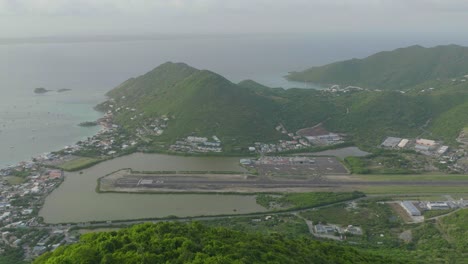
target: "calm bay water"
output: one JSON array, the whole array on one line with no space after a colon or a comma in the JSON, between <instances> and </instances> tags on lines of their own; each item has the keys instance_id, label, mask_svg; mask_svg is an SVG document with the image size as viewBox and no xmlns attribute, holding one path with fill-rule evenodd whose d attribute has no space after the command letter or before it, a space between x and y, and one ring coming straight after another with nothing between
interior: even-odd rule
<instances>
[{"instance_id":1,"label":"calm bay water","mask_svg":"<svg viewBox=\"0 0 468 264\"><path fill-rule=\"evenodd\" d=\"M97 178L122 168L131 168L142 171L185 170L203 171L208 170L217 170L246 171L239 164L239 158L188 157L172 156L168 155L135 153L131 155L122 157L99 164L80 173L67 173L65 181L47 197L44 205L39 214L49 223L72 222L79 222L97 220L114 220L159 217L174 215L181 217L190 216L225 214L241 214L264 211L266 210L256 203L255 196L239 195L214 195L192 194L139 194L117 193L96 193Z\"/></svg>"}]
</instances>

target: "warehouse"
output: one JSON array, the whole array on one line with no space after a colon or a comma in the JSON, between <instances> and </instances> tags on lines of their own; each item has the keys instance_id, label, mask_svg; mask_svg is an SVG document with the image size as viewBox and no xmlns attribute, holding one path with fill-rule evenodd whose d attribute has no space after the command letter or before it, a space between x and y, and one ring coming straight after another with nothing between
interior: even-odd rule
<instances>
[{"instance_id":1,"label":"warehouse","mask_svg":"<svg viewBox=\"0 0 468 264\"><path fill-rule=\"evenodd\" d=\"M450 209L450 206L445 202L428 202L427 204L427 208L430 210L446 210Z\"/></svg>"},{"instance_id":2,"label":"warehouse","mask_svg":"<svg viewBox=\"0 0 468 264\"><path fill-rule=\"evenodd\" d=\"M421 216L421 213L419 209L417 209L413 203L409 201L405 201L401 202L401 205L410 216Z\"/></svg>"},{"instance_id":3,"label":"warehouse","mask_svg":"<svg viewBox=\"0 0 468 264\"><path fill-rule=\"evenodd\" d=\"M381 144L383 147L394 148L399 144L402 139L401 138L391 137L387 137L383 143Z\"/></svg>"}]
</instances>

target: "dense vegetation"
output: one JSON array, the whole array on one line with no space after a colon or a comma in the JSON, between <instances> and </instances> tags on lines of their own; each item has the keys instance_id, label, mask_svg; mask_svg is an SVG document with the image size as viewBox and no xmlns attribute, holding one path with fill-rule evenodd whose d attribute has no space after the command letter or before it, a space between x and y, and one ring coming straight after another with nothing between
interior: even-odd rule
<instances>
[{"instance_id":1,"label":"dense vegetation","mask_svg":"<svg viewBox=\"0 0 468 264\"><path fill-rule=\"evenodd\" d=\"M23 252L21 249L13 248L6 248L4 252L0 255L0 264L25 264L28 262L23 261Z\"/></svg>"},{"instance_id":2,"label":"dense vegetation","mask_svg":"<svg viewBox=\"0 0 468 264\"><path fill-rule=\"evenodd\" d=\"M317 67L313 67L301 72L293 72L287 77L291 80L313 82L323 84L338 84L347 86L350 85L376 89L391 90L405 90L424 82L431 80L454 78L468 74L468 48L455 45L450 45L446 46L439 46L431 48L426 48L419 46L412 46L391 51L380 52L363 59L354 59L333 63L323 66Z\"/></svg>"},{"instance_id":3,"label":"dense vegetation","mask_svg":"<svg viewBox=\"0 0 468 264\"><path fill-rule=\"evenodd\" d=\"M218 135L227 147L241 143L265 140L274 140L281 136L274 128L277 121L274 114L274 105L272 101L266 98L256 96L248 89L236 85L219 75L209 71L196 69L181 63L165 63L144 75L127 81L107 94L119 105L134 107L140 112L145 113L141 119L131 120L135 112L126 112L117 116L117 121L127 128L133 128L143 119L165 115L173 118L164 134L160 139L171 141L194 134L200 136L207 136Z\"/></svg>"},{"instance_id":4,"label":"dense vegetation","mask_svg":"<svg viewBox=\"0 0 468 264\"><path fill-rule=\"evenodd\" d=\"M182 63L165 63L144 75L130 79L108 93L112 100L99 106L100 109L110 109L110 105L124 109L116 114L116 122L124 127L130 135L147 120L162 116L170 116L170 121L162 136L155 137L147 150L165 150L164 146L186 136L193 135L209 137L216 134L222 141L225 153L240 152L255 142L271 142L285 137L274 129L277 124L281 123L291 132L322 123L329 131L345 133L351 141L362 147L374 147L379 145L385 137L392 136L413 138L419 136L443 140L450 145L457 145L455 139L463 128L468 125L468 103L468 82L454 82L450 80L437 80L420 83L407 93L393 92L360 91L340 93L303 89L272 89L252 81L244 81L236 85L216 73L196 69ZM427 49L431 54L439 50ZM426 91L429 86L435 89Z\"/></svg>"},{"instance_id":5,"label":"dense vegetation","mask_svg":"<svg viewBox=\"0 0 468 264\"><path fill-rule=\"evenodd\" d=\"M204 226L199 223L184 224L178 223L164 223L152 224L148 223L117 231L102 233L91 233L82 236L79 243L59 248L55 251L41 256L34 263L38 264L45 263L141 263L318 263L322 264L331 263L400 263L391 258L365 253L349 247L303 239L290 239L278 234L264 235L257 233L247 233L221 228L212 228Z\"/></svg>"},{"instance_id":6,"label":"dense vegetation","mask_svg":"<svg viewBox=\"0 0 468 264\"><path fill-rule=\"evenodd\" d=\"M361 192L356 191L354 192L319 192L297 193L279 194L275 195L267 194L258 194L256 198L257 203L267 208L276 208L301 209L308 208L326 205L349 200L360 198L366 196Z\"/></svg>"},{"instance_id":7,"label":"dense vegetation","mask_svg":"<svg viewBox=\"0 0 468 264\"><path fill-rule=\"evenodd\" d=\"M468 233L468 224L466 220L468 217L468 210L461 210L441 219L441 224L444 230L448 235L448 236L452 238L451 241L455 248L459 251L464 253L468 253L468 239L467 241Z\"/></svg>"},{"instance_id":8,"label":"dense vegetation","mask_svg":"<svg viewBox=\"0 0 468 264\"><path fill-rule=\"evenodd\" d=\"M311 211L307 211L300 214L314 223L331 224L337 224L345 227L349 225L358 226L362 228L364 234L361 236L352 236L348 237L348 241L353 241L365 247L376 248L382 247L390 248L399 247L400 243L399 239L391 235L394 229L400 227L402 223L398 216L387 204L377 203L376 200L363 200L352 206L342 204Z\"/></svg>"},{"instance_id":9,"label":"dense vegetation","mask_svg":"<svg viewBox=\"0 0 468 264\"><path fill-rule=\"evenodd\" d=\"M409 150L405 151L395 151L379 149L373 152L373 154L362 157L347 157L344 159L344 163L352 173L357 174L416 174L424 171L424 164L429 163L428 158Z\"/></svg>"}]
</instances>

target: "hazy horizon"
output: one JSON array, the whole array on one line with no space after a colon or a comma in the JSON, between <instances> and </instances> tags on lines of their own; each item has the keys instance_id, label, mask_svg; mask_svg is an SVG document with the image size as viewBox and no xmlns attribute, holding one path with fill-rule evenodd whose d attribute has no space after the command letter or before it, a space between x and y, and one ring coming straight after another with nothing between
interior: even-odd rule
<instances>
[{"instance_id":1,"label":"hazy horizon","mask_svg":"<svg viewBox=\"0 0 468 264\"><path fill-rule=\"evenodd\" d=\"M308 0L275 1L257 0L252 1L242 0L228 0L224 1L206 0L161 0L149 1L103 0L99 1L85 0L35 0L31 1L23 0L0 0L0 27L3 37L32 37L85 34L92 35L114 35L167 33L184 34L200 34L279 33L284 32L293 33L364 33L371 34L379 32L394 33L441 32L460 33L460 25L468 24L468 2L461 0L338 0Z\"/></svg>"}]
</instances>

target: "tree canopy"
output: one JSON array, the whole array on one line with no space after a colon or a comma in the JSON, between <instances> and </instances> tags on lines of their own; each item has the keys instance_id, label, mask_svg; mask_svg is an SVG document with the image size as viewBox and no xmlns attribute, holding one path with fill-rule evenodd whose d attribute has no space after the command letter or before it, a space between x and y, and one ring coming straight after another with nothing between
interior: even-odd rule
<instances>
[{"instance_id":1,"label":"tree canopy","mask_svg":"<svg viewBox=\"0 0 468 264\"><path fill-rule=\"evenodd\" d=\"M324 264L333 263L401 263L387 257L362 252L352 248L331 243L320 242L307 239L290 239L278 234L265 235L257 233L246 233L223 228L216 228L208 227L196 222L186 224L165 222L156 224L150 223L142 224L116 231L85 234L81 237L79 242L71 245L60 247L53 252L45 253L33 262L37 264L98 263L218 263L316 263Z\"/></svg>"}]
</instances>

